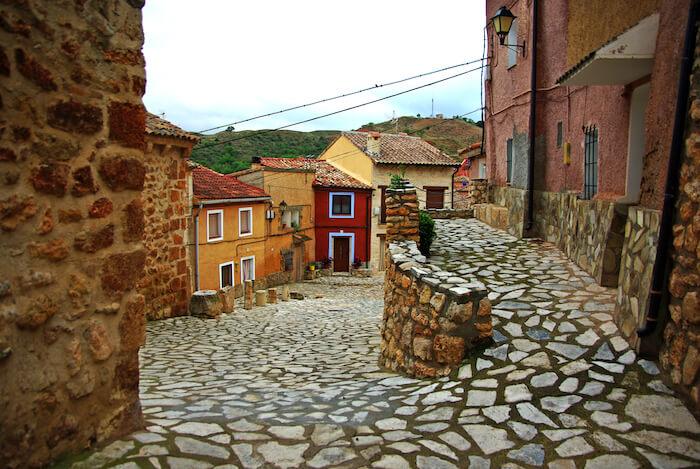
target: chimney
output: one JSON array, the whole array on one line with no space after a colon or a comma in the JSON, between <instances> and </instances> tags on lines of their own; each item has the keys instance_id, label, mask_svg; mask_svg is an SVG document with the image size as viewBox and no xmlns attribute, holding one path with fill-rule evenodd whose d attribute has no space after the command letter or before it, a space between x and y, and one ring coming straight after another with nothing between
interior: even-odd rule
<instances>
[{"instance_id":1,"label":"chimney","mask_svg":"<svg viewBox=\"0 0 700 469\"><path fill-rule=\"evenodd\" d=\"M373 131L368 133L367 142L367 149L368 153L373 154L371 155L379 156L380 152L380 133Z\"/></svg>"}]
</instances>

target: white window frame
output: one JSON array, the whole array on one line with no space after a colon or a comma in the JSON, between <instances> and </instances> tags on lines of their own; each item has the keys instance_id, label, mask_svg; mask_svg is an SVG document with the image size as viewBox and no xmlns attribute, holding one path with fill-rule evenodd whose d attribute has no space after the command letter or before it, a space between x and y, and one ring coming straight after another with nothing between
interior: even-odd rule
<instances>
[{"instance_id":1,"label":"white window frame","mask_svg":"<svg viewBox=\"0 0 700 469\"><path fill-rule=\"evenodd\" d=\"M355 192L329 192L329 218L340 218L349 219L354 218ZM350 196L350 208L351 210L349 215L333 215L333 196Z\"/></svg>"},{"instance_id":2,"label":"white window frame","mask_svg":"<svg viewBox=\"0 0 700 469\"><path fill-rule=\"evenodd\" d=\"M222 241L224 238L224 211L221 209L217 209L213 210L207 210L206 214L207 220L207 242L213 242ZM209 214L219 214L219 231L222 236L213 239L210 235L210 221Z\"/></svg>"},{"instance_id":3,"label":"white window frame","mask_svg":"<svg viewBox=\"0 0 700 469\"><path fill-rule=\"evenodd\" d=\"M245 208L239 208L238 213L238 231L239 237L245 237L253 235L253 212L252 207L247 207ZM247 233L243 233L241 230L242 225L241 220L241 214L244 212L248 212L250 221L249 226L251 231Z\"/></svg>"},{"instance_id":4,"label":"white window frame","mask_svg":"<svg viewBox=\"0 0 700 469\"><path fill-rule=\"evenodd\" d=\"M334 258L333 248L333 244L334 238L339 237L345 237L350 238L349 261L349 266L352 267L355 257L355 233L331 232L329 235L328 258Z\"/></svg>"},{"instance_id":5,"label":"white window frame","mask_svg":"<svg viewBox=\"0 0 700 469\"><path fill-rule=\"evenodd\" d=\"M220 289L224 288L224 286L222 280L222 268L226 266L231 266L231 275L232 287L235 286L235 263L232 261L228 262L227 262L220 264L219 265L219 287Z\"/></svg>"},{"instance_id":6,"label":"white window frame","mask_svg":"<svg viewBox=\"0 0 700 469\"><path fill-rule=\"evenodd\" d=\"M252 260L252 278L249 280L255 280L255 276L256 266L255 256L253 255L254 256L249 256L241 257L240 260L240 274L241 284L244 284L245 280L244 281L243 270L244 261L248 260Z\"/></svg>"}]
</instances>

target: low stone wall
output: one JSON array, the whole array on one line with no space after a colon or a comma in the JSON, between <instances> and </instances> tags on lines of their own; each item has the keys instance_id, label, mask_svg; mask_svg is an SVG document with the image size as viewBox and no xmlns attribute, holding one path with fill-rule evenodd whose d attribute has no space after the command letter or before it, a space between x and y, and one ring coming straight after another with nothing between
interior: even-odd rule
<instances>
[{"instance_id":1,"label":"low stone wall","mask_svg":"<svg viewBox=\"0 0 700 469\"><path fill-rule=\"evenodd\" d=\"M379 365L417 377L432 377L448 375L459 366L468 351L478 345L490 343L492 335L491 308L485 287L479 283L469 283L465 280L426 262L425 257L421 255L414 241L390 243L387 257L388 267L385 273L385 306L381 332L382 338Z\"/></svg>"},{"instance_id":2,"label":"low stone wall","mask_svg":"<svg viewBox=\"0 0 700 469\"><path fill-rule=\"evenodd\" d=\"M523 236L525 198L526 190L503 186L489 186L489 203L499 207L506 207L507 211L507 223L504 229L511 234L519 238ZM490 210L494 222L500 222L501 212L495 207ZM491 226L500 227L494 224Z\"/></svg>"},{"instance_id":3,"label":"low stone wall","mask_svg":"<svg viewBox=\"0 0 700 469\"><path fill-rule=\"evenodd\" d=\"M455 177L454 190L454 201L453 205L456 210L465 210L472 209L475 204L488 203L488 183L486 179L470 179L464 176L459 177Z\"/></svg>"},{"instance_id":4,"label":"low stone wall","mask_svg":"<svg viewBox=\"0 0 700 469\"><path fill-rule=\"evenodd\" d=\"M463 279L426 262L426 258L418 250L418 208L415 189L410 185L403 189L388 189L386 202L388 215L385 284L385 304L381 332L380 365L396 371L419 377L431 377L447 375L460 364L469 349L492 339L491 307L486 290L481 283L470 283Z\"/></svg>"},{"instance_id":5,"label":"low stone wall","mask_svg":"<svg viewBox=\"0 0 700 469\"><path fill-rule=\"evenodd\" d=\"M473 214L475 218L495 228L508 231L509 225L508 226L509 213L507 208L491 204L478 204L473 207L474 212Z\"/></svg>"},{"instance_id":6,"label":"low stone wall","mask_svg":"<svg viewBox=\"0 0 700 469\"><path fill-rule=\"evenodd\" d=\"M660 214L658 210L646 209L637 205L629 208L625 231L625 238L622 253L615 310L615 319L620 329L634 347L638 349L639 338L634 331L644 323L647 312L647 304L651 282L653 266L656 255Z\"/></svg>"},{"instance_id":7,"label":"low stone wall","mask_svg":"<svg viewBox=\"0 0 700 469\"><path fill-rule=\"evenodd\" d=\"M471 218L473 215L473 209L430 209L426 212L434 219L440 219Z\"/></svg>"},{"instance_id":8,"label":"low stone wall","mask_svg":"<svg viewBox=\"0 0 700 469\"><path fill-rule=\"evenodd\" d=\"M565 254L593 277L600 285L614 287L618 285L620 262L624 240L628 206L600 200L578 200L576 193L560 193L536 191L534 195L535 225L535 233L546 241L556 244Z\"/></svg>"}]
</instances>

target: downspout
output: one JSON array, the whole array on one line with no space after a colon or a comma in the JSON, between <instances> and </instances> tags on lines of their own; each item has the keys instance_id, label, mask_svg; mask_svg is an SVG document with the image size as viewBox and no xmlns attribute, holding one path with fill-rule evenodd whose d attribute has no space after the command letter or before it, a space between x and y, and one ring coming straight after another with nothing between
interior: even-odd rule
<instances>
[{"instance_id":1,"label":"downspout","mask_svg":"<svg viewBox=\"0 0 700 469\"><path fill-rule=\"evenodd\" d=\"M659 320L660 312L667 288L667 277L671 247L673 241L672 228L679 183L681 162L686 122L690 77L694 55L697 29L696 24L698 17L698 1L694 0L691 4L687 22L683 53L680 66L677 100L672 139L668 164L657 246L657 251L653 266L652 281L648 303L648 313L644 325L637 330L637 336L642 337L647 337L655 331Z\"/></svg>"},{"instance_id":2,"label":"downspout","mask_svg":"<svg viewBox=\"0 0 700 469\"><path fill-rule=\"evenodd\" d=\"M456 172L460 169L461 166L456 168L455 169L452 173L451 178L451 209L454 210L454 186L455 176Z\"/></svg>"},{"instance_id":3,"label":"downspout","mask_svg":"<svg viewBox=\"0 0 700 469\"><path fill-rule=\"evenodd\" d=\"M199 216L203 208L203 204L201 202L194 216L194 234L195 254L194 267L195 287L195 291L199 291L199 244L198 240L199 220Z\"/></svg>"},{"instance_id":4,"label":"downspout","mask_svg":"<svg viewBox=\"0 0 700 469\"><path fill-rule=\"evenodd\" d=\"M528 232L532 229L534 222L534 171L535 167L536 109L537 85L537 45L538 23L538 0L533 0L533 23L531 47L531 77L529 130L528 169L527 197L527 219L524 232Z\"/></svg>"}]
</instances>

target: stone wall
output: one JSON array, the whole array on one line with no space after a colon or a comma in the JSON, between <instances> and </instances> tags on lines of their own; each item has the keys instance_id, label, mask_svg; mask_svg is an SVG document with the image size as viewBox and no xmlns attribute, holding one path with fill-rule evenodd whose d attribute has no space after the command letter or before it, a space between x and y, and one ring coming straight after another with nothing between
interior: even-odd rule
<instances>
[{"instance_id":1,"label":"stone wall","mask_svg":"<svg viewBox=\"0 0 700 469\"><path fill-rule=\"evenodd\" d=\"M488 181L485 179L469 179L463 176L459 177L455 177L454 192L454 208L459 210L472 209L474 205L479 204L488 203ZM464 187L462 184L463 180L467 183Z\"/></svg>"},{"instance_id":2,"label":"stone wall","mask_svg":"<svg viewBox=\"0 0 700 469\"><path fill-rule=\"evenodd\" d=\"M633 347L639 350L639 339L636 333L636 329L644 324L647 313L648 301L654 262L656 255L660 214L658 210L647 209L639 206L634 206L629 208L625 231L625 238L622 252L615 311L615 320L623 334L631 343Z\"/></svg>"},{"instance_id":3,"label":"stone wall","mask_svg":"<svg viewBox=\"0 0 700 469\"><path fill-rule=\"evenodd\" d=\"M473 216L473 209L429 209L425 211L434 219L448 219L463 218L461 219L470 218Z\"/></svg>"},{"instance_id":4,"label":"stone wall","mask_svg":"<svg viewBox=\"0 0 700 469\"><path fill-rule=\"evenodd\" d=\"M686 145L680 172L679 192L673 230L673 243L672 266L669 287L670 296L669 317L664 333L664 342L660 356L661 365L668 372L673 383L680 391L689 396L696 410L700 410L700 252L700 147L700 33L697 39L690 91L690 108L688 114L686 134Z\"/></svg>"},{"instance_id":5,"label":"stone wall","mask_svg":"<svg viewBox=\"0 0 700 469\"><path fill-rule=\"evenodd\" d=\"M388 247L386 256L385 289L385 305L381 332L380 365L412 376L431 377L447 375L459 365L469 350L478 345L490 342L492 333L491 308L485 287L480 283L470 283L454 274L443 271L438 267L427 263L426 258L418 251L416 234L418 227L418 207L416 201L415 187L407 186L404 190L387 190L387 229Z\"/></svg>"},{"instance_id":6,"label":"stone wall","mask_svg":"<svg viewBox=\"0 0 700 469\"><path fill-rule=\"evenodd\" d=\"M534 195L535 225L535 233L544 240L554 243L571 259L592 276L601 286L617 287L620 268L620 262L624 240L628 206L601 200L578 200L576 193L560 193L536 191Z\"/></svg>"},{"instance_id":7,"label":"stone wall","mask_svg":"<svg viewBox=\"0 0 700 469\"><path fill-rule=\"evenodd\" d=\"M524 211L526 191L525 190L512 187L494 186L489 186L489 202L497 206L508 208L508 218L507 231L511 234L518 237L522 237L523 233L524 219L525 215Z\"/></svg>"},{"instance_id":8,"label":"stone wall","mask_svg":"<svg viewBox=\"0 0 700 469\"><path fill-rule=\"evenodd\" d=\"M27 0L20 2L2 2L0 6L0 248L3 260L0 266L0 467L32 467L42 465L66 452L76 451L125 433L141 426L138 351L145 337L144 298L134 288L144 269L146 254L142 244L143 213L139 208L146 170L143 163L145 114L141 99L146 86L142 52L141 1L74 2L54 0Z\"/></svg>"},{"instance_id":9,"label":"stone wall","mask_svg":"<svg viewBox=\"0 0 700 469\"><path fill-rule=\"evenodd\" d=\"M191 208L191 199L189 179L191 175L187 162L193 144L181 143L175 139L147 136L147 150L145 154L146 177L142 207L134 206L131 210L142 210L145 215L145 226L141 228L145 234L144 243L147 253L146 268L144 274L137 287L146 299L146 317L150 320L167 318L187 314L190 294L190 269L188 265L186 249Z\"/></svg>"}]
</instances>

